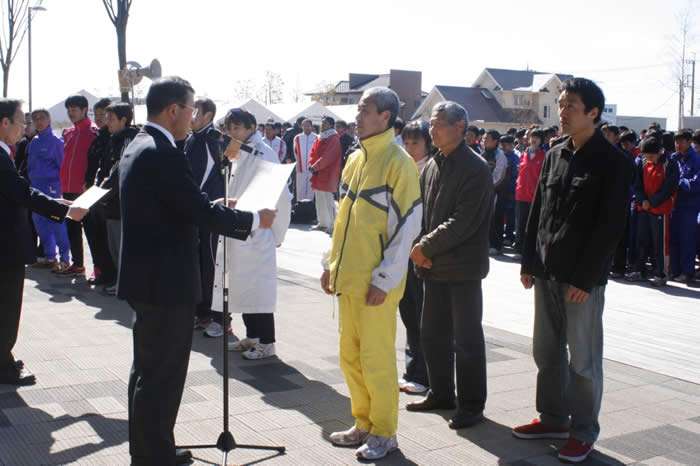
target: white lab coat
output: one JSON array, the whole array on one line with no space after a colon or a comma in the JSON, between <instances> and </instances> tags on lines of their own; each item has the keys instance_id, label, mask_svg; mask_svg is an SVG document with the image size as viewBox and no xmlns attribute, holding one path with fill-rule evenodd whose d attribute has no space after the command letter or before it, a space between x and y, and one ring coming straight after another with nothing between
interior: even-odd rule
<instances>
[{"instance_id":1,"label":"white lab coat","mask_svg":"<svg viewBox=\"0 0 700 466\"><path fill-rule=\"evenodd\" d=\"M311 132L308 136L302 132L295 136L293 149L297 162L297 167L295 168L296 178L296 186L297 202L303 200L314 199L314 195L311 186L311 174L308 168L309 155L312 148L318 137L315 133Z\"/></svg>"},{"instance_id":2,"label":"white lab coat","mask_svg":"<svg viewBox=\"0 0 700 466\"><path fill-rule=\"evenodd\" d=\"M285 187L276 205L277 215L271 229L258 229L253 231L245 242L226 237L226 262L229 279L229 311L240 313L271 313L275 311L277 294L277 280L276 249L283 241L290 222L292 197L289 190ZM233 173L229 181L229 199L237 199L247 186L254 172L254 167L261 159L273 163L279 163L279 159L269 146L263 143L259 133L254 133L247 143L262 153L262 155L253 155L242 151L233 165ZM223 283L224 237L220 236L217 251L212 309L221 312L223 308Z\"/></svg>"}]
</instances>

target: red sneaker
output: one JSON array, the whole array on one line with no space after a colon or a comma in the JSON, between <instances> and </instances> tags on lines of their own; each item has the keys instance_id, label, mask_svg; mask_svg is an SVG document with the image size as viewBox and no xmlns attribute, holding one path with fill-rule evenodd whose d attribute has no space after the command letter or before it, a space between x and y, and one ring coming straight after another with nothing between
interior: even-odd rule
<instances>
[{"instance_id":1,"label":"red sneaker","mask_svg":"<svg viewBox=\"0 0 700 466\"><path fill-rule=\"evenodd\" d=\"M554 429L547 426L538 419L534 419L530 424L522 425L512 429L512 435L517 438L524 439L541 439L545 438L554 439L565 439L569 438L569 428L559 429Z\"/></svg>"},{"instance_id":2,"label":"red sneaker","mask_svg":"<svg viewBox=\"0 0 700 466\"><path fill-rule=\"evenodd\" d=\"M559 450L558 458L564 462L575 463L579 463L585 461L592 452L594 448L594 444L578 440L574 438L569 438L569 439L565 446Z\"/></svg>"},{"instance_id":3,"label":"red sneaker","mask_svg":"<svg viewBox=\"0 0 700 466\"><path fill-rule=\"evenodd\" d=\"M75 265L71 265L71 266L62 271L56 272L56 276L66 277L81 276L85 277L85 268L83 267L76 267Z\"/></svg>"}]
</instances>

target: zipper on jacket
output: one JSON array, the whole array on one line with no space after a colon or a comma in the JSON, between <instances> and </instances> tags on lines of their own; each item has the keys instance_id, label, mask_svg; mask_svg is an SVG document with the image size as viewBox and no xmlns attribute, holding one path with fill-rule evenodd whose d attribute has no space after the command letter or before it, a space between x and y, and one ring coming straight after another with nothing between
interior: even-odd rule
<instances>
[{"instance_id":1,"label":"zipper on jacket","mask_svg":"<svg viewBox=\"0 0 700 466\"><path fill-rule=\"evenodd\" d=\"M381 261L383 261L384 257L384 247L383 238L380 232L379 237L380 245Z\"/></svg>"},{"instance_id":2,"label":"zipper on jacket","mask_svg":"<svg viewBox=\"0 0 700 466\"><path fill-rule=\"evenodd\" d=\"M347 238L347 233L349 225L351 218L351 213L356 201L359 197L359 188L361 181L361 177L363 173L364 169L368 162L366 152L365 153L365 162L361 168L359 173L357 185L356 187L355 198L352 202L351 206L349 207L347 219L344 231L343 243L342 243L336 267L336 270L333 283L334 290L337 283L338 274L344 250L344 248Z\"/></svg>"}]
</instances>

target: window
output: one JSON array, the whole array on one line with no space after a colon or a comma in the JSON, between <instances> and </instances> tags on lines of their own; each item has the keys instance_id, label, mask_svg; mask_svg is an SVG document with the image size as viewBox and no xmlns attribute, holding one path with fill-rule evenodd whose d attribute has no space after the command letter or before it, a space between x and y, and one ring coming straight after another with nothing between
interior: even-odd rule
<instances>
[{"instance_id":1,"label":"window","mask_svg":"<svg viewBox=\"0 0 700 466\"><path fill-rule=\"evenodd\" d=\"M523 106L524 104L524 96L522 95L514 95L514 105L517 106Z\"/></svg>"},{"instance_id":2,"label":"window","mask_svg":"<svg viewBox=\"0 0 700 466\"><path fill-rule=\"evenodd\" d=\"M341 98L341 104L348 104L350 103L348 98Z\"/></svg>"},{"instance_id":3,"label":"window","mask_svg":"<svg viewBox=\"0 0 700 466\"><path fill-rule=\"evenodd\" d=\"M550 109L549 105L545 105L544 107L543 114L544 119L546 119L550 118Z\"/></svg>"}]
</instances>

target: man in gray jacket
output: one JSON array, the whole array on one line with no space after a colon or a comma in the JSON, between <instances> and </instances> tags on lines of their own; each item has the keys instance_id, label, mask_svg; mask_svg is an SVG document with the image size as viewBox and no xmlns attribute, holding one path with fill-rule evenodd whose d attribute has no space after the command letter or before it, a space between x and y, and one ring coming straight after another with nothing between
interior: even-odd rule
<instances>
[{"instance_id":1,"label":"man in gray jacket","mask_svg":"<svg viewBox=\"0 0 700 466\"><path fill-rule=\"evenodd\" d=\"M455 405L454 367L456 353L458 411L448 424L453 429L471 426L482 420L486 397L486 371L485 346L482 325L482 297L481 280L487 276L489 268L489 231L494 192L490 168L484 159L467 146L464 137L468 122L467 111L455 102L441 102L434 107L430 123L430 131L434 145L441 150L426 166L420 178L424 207L421 237L410 254L419 276L424 279L425 293L421 333L431 390L424 399L407 405L408 411L428 411L436 409L453 409Z\"/></svg>"}]
</instances>

